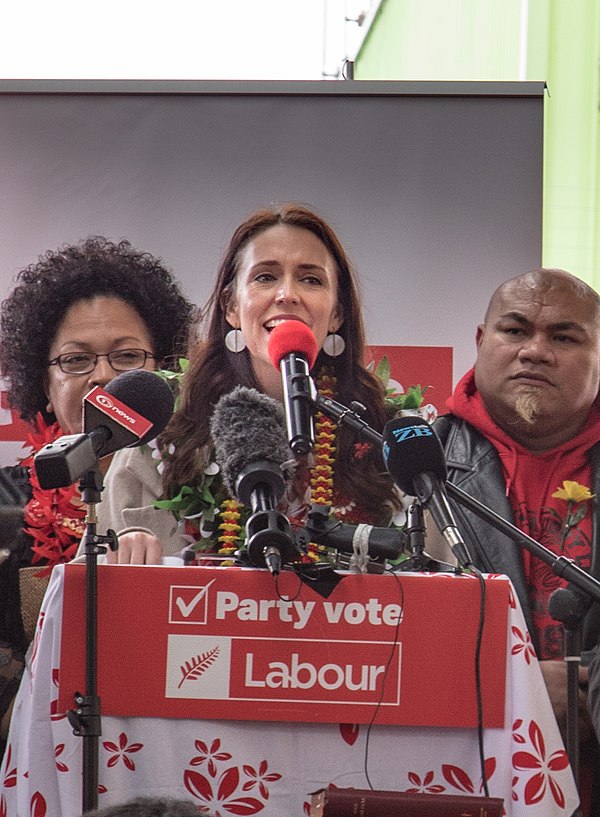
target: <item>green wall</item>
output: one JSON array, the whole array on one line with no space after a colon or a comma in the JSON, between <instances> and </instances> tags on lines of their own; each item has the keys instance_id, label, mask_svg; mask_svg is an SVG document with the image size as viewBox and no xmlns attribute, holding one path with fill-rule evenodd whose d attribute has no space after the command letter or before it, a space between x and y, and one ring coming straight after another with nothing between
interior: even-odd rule
<instances>
[{"instance_id":1,"label":"green wall","mask_svg":"<svg viewBox=\"0 0 600 817\"><path fill-rule=\"evenodd\" d=\"M598 96L600 67L600 0L383 0L355 61L355 79L422 80L544 80L548 87L545 109L543 265L566 268L600 290L600 264L598 191L600 187L599 169Z\"/></svg>"}]
</instances>

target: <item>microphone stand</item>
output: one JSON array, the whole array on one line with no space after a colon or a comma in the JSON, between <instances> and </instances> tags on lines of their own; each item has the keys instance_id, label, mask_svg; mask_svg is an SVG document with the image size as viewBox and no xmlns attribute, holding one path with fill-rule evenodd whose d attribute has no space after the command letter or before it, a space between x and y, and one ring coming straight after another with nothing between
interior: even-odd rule
<instances>
[{"instance_id":1,"label":"microphone stand","mask_svg":"<svg viewBox=\"0 0 600 817\"><path fill-rule=\"evenodd\" d=\"M555 574L569 582L571 587L556 589L550 598L550 612L553 617L563 623L565 635L565 652L564 659L567 665L567 734L566 747L570 763L577 786L579 772L578 673L581 657L581 622L592 601L600 602L600 582L581 568L573 561L563 556L557 556L545 547L453 484L448 482L446 486L448 494L481 518L512 539L550 567Z\"/></svg>"},{"instance_id":2,"label":"microphone stand","mask_svg":"<svg viewBox=\"0 0 600 817\"><path fill-rule=\"evenodd\" d=\"M425 546L425 525L424 520L423 507L419 501L415 500L410 506L407 513L407 523L406 532L410 546L411 554L407 562L401 564L404 570L413 570L417 572L421 572L427 570L426 562L427 560L424 550ZM409 566L404 567L405 564Z\"/></svg>"},{"instance_id":3,"label":"microphone stand","mask_svg":"<svg viewBox=\"0 0 600 817\"><path fill-rule=\"evenodd\" d=\"M554 573L574 585L577 589L595 601L600 602L600 582L577 565L574 561L563 556L557 556L547 548L520 530L514 525L452 483L447 481L445 484L448 495L474 513L548 565ZM348 426L376 445L381 446L384 438L371 427L351 409L319 394L313 402L315 407L329 416L335 421Z\"/></svg>"},{"instance_id":4,"label":"microphone stand","mask_svg":"<svg viewBox=\"0 0 600 817\"><path fill-rule=\"evenodd\" d=\"M580 599L578 615L568 615L566 621L562 618L565 628L565 659L567 663L568 704L567 709L567 751L576 782L579 763L578 724L577 713L578 665L580 650L580 636L575 634L582 617L592 601L600 602L600 582L577 565L574 561L563 556L557 556L550 550L520 530L514 525L452 483L446 481L445 486L449 496L549 566L554 573L571 584L571 591ZM382 446L383 436L375 431L350 408L318 394L313 402L315 407L339 423L346 425L376 445ZM555 610L560 615L560 607L557 603Z\"/></svg>"},{"instance_id":5,"label":"microphone stand","mask_svg":"<svg viewBox=\"0 0 600 817\"><path fill-rule=\"evenodd\" d=\"M97 467L83 474L79 486L82 499L87 506L84 535L82 539L86 563L86 637L85 660L85 693L75 692L74 697L76 708L67 712L68 720L73 729L74 734L83 738L82 768L82 813L96 809L98 805L98 761L99 737L101 733L100 702L97 687L97 626L98 622L97 609L98 596L97 589L97 556L106 552L105 543L114 551L119 546L116 534L110 529L106 535L97 535L96 530L97 521L96 508L103 487L101 471Z\"/></svg>"},{"instance_id":6,"label":"microphone stand","mask_svg":"<svg viewBox=\"0 0 600 817\"><path fill-rule=\"evenodd\" d=\"M520 530L514 525L452 483L446 482L447 493L460 504L467 508L542 561L546 563L556 575L573 584L577 590L590 597L590 601L600 602L600 582L577 565L574 561L563 556L557 556L550 550Z\"/></svg>"},{"instance_id":7,"label":"microphone stand","mask_svg":"<svg viewBox=\"0 0 600 817\"><path fill-rule=\"evenodd\" d=\"M567 752L569 756L575 779L578 780L579 766L579 731L578 708L579 678L579 668L581 664L581 624L584 617L591 604L591 598L583 596L570 585L555 590L550 597L549 604L549 610L553 618L562 622L565 630L565 654L564 659L567 665L567 703L566 736Z\"/></svg>"}]
</instances>

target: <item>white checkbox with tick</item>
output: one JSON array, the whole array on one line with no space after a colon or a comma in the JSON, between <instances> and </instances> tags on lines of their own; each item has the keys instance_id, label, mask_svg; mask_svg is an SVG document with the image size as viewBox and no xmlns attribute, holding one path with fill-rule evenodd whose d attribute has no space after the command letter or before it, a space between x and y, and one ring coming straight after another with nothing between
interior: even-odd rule
<instances>
[{"instance_id":1,"label":"white checkbox with tick","mask_svg":"<svg viewBox=\"0 0 600 817\"><path fill-rule=\"evenodd\" d=\"M181 586L172 585L170 589L169 624L206 624L208 607L208 590L215 578L205 585Z\"/></svg>"}]
</instances>

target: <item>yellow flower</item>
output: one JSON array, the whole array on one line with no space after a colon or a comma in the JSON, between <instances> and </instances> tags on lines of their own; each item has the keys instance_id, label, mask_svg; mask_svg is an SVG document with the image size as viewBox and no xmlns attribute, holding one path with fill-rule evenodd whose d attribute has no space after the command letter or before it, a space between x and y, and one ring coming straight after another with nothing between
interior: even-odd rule
<instances>
[{"instance_id":1,"label":"yellow flower","mask_svg":"<svg viewBox=\"0 0 600 817\"><path fill-rule=\"evenodd\" d=\"M589 500L595 495L590 492L588 487L582 485L574 481L564 480L562 488L559 488L551 495L555 498L562 499L568 502L573 502L577 503Z\"/></svg>"}]
</instances>

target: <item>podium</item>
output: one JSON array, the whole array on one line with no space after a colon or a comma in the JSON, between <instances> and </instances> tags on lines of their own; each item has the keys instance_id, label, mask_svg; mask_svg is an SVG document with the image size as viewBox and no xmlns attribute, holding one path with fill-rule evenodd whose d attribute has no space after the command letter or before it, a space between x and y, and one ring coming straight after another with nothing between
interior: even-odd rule
<instances>
[{"instance_id":1,"label":"podium","mask_svg":"<svg viewBox=\"0 0 600 817\"><path fill-rule=\"evenodd\" d=\"M186 797L209 812L280 817L306 814L312 791L328 786L367 788L364 769L367 740L369 777L374 788L441 794L482 794L474 692L474 642L479 610L479 583L471 576L404 574L397 576L346 575L328 597L318 593L290 573L279 586L287 601L278 600L274 579L265 571L232 568L99 566L99 691L102 703L99 775L99 806L111 805L141 794ZM524 620L507 578L486 577L487 601L482 657L485 765L490 796L504 798L507 817L569 817L579 803L575 784ZM73 735L65 714L83 674L83 566L55 567L42 608L15 709L2 771L0 814L40 814L79 817L81 798L81 739ZM385 675L383 694L377 679Z\"/></svg>"}]
</instances>

